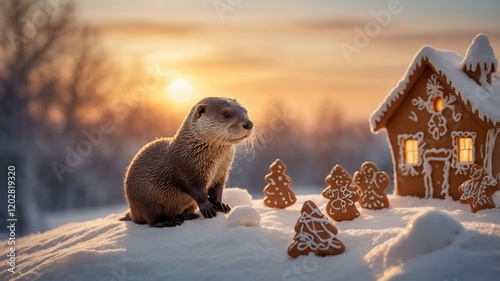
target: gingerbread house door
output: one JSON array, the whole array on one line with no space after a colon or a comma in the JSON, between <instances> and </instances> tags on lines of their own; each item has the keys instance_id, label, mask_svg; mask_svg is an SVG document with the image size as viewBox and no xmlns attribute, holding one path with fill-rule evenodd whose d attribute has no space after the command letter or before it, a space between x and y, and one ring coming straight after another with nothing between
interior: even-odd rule
<instances>
[{"instance_id":1,"label":"gingerbread house door","mask_svg":"<svg viewBox=\"0 0 500 281\"><path fill-rule=\"evenodd\" d=\"M450 197L449 192L449 177L451 162L451 157L452 153L451 150L445 149L430 149L424 153L423 160L423 170L424 182L426 193L425 192L426 198L432 197L444 199Z\"/></svg>"}]
</instances>

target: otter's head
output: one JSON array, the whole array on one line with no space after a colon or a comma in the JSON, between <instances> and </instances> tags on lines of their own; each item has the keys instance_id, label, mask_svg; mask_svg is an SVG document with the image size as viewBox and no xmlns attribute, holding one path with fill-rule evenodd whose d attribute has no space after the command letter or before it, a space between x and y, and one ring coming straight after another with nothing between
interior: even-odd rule
<instances>
[{"instance_id":1,"label":"otter's head","mask_svg":"<svg viewBox=\"0 0 500 281\"><path fill-rule=\"evenodd\" d=\"M223 144L230 145L240 143L251 136L253 132L253 124L248 117L246 109L233 99L210 97L201 100L194 106L191 112L191 117L196 131L201 135L211 140L217 144Z\"/></svg>"}]
</instances>

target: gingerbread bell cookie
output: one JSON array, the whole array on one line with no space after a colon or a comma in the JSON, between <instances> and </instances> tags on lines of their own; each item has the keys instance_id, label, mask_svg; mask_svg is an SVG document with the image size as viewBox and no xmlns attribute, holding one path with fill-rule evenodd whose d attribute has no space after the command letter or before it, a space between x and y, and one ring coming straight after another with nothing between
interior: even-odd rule
<instances>
[{"instance_id":1,"label":"gingerbread bell cookie","mask_svg":"<svg viewBox=\"0 0 500 281\"><path fill-rule=\"evenodd\" d=\"M292 179L284 174L287 168L281 160L277 159L270 167L271 173L265 176L265 180L268 184L263 190L265 197L263 200L264 205L273 208L284 208L288 207L292 205L297 201L294 193L291 187Z\"/></svg>"},{"instance_id":2,"label":"gingerbread bell cookie","mask_svg":"<svg viewBox=\"0 0 500 281\"><path fill-rule=\"evenodd\" d=\"M360 171L359 171L354 174L354 181L359 187L358 191L360 195L360 200L359 202L362 207L366 209L376 210L390 207L389 206L389 201L386 194L386 190L390 183L390 177L384 172L379 170L375 164L370 162L366 162L362 164Z\"/></svg>"},{"instance_id":3,"label":"gingerbread bell cookie","mask_svg":"<svg viewBox=\"0 0 500 281\"><path fill-rule=\"evenodd\" d=\"M356 207L355 202L359 201L360 197L357 191L359 187L355 184L350 176L341 165L335 165L330 174L326 177L325 182L328 186L322 193L323 197L329 200L326 207L326 215L336 221L352 220L360 215L359 211Z\"/></svg>"},{"instance_id":4,"label":"gingerbread bell cookie","mask_svg":"<svg viewBox=\"0 0 500 281\"><path fill-rule=\"evenodd\" d=\"M484 168L474 163L470 170L470 179L466 181L460 186L458 190L461 195L459 202L463 204L469 204L473 214L480 210L494 208L496 207L494 200L493 201L492 196L499 188L499 183L493 177L489 176Z\"/></svg>"},{"instance_id":5,"label":"gingerbread bell cookie","mask_svg":"<svg viewBox=\"0 0 500 281\"><path fill-rule=\"evenodd\" d=\"M301 255L306 255L311 252L318 256L333 255L339 254L345 251L345 247L341 241L336 238L336 234L338 233L338 229L326 218L312 201L306 201L303 205L300 216L297 221L295 228L296 233L291 244L288 246L288 255L295 258Z\"/></svg>"}]
</instances>

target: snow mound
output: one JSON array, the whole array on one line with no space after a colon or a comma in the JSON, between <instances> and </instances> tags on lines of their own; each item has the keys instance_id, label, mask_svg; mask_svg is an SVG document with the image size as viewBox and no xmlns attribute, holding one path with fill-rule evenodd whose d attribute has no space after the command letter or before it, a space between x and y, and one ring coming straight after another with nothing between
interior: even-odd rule
<instances>
[{"instance_id":1,"label":"snow mound","mask_svg":"<svg viewBox=\"0 0 500 281\"><path fill-rule=\"evenodd\" d=\"M235 187L233 188L225 188L223 191L223 203L228 204L232 207L237 206L250 205L251 207L252 203L252 197L248 192L246 189L238 188L239 187Z\"/></svg>"},{"instance_id":2,"label":"snow mound","mask_svg":"<svg viewBox=\"0 0 500 281\"><path fill-rule=\"evenodd\" d=\"M409 260L417 256L441 249L452 244L464 229L460 222L457 221L443 212L434 210L429 210L418 215L408 224L407 228L391 241L385 252L384 263L384 267L396 266Z\"/></svg>"},{"instance_id":3,"label":"snow mound","mask_svg":"<svg viewBox=\"0 0 500 281\"><path fill-rule=\"evenodd\" d=\"M486 229L480 226L474 230L467 229L457 220L456 213L465 213L457 210L447 212L432 210L427 210L418 214L410 221L405 229L393 238L373 248L363 259L374 268L380 268L379 263L383 263L382 273L378 275L378 280L403 281L434 280L438 281L447 280L497 280L500 273L498 262L500 258L500 236L491 234L500 232L500 226L492 225ZM478 215L475 219L481 219ZM464 225L470 225L469 221Z\"/></svg>"},{"instance_id":4,"label":"snow mound","mask_svg":"<svg viewBox=\"0 0 500 281\"><path fill-rule=\"evenodd\" d=\"M251 206L236 206L231 212L228 217L227 222L228 225L233 227L237 226L256 227L260 226L261 217L259 213L256 209Z\"/></svg>"}]
</instances>

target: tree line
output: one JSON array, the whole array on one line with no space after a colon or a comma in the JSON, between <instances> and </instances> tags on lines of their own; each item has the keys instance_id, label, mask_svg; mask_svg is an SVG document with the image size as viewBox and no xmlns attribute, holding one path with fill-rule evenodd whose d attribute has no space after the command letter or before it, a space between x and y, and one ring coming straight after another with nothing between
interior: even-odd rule
<instances>
[{"instance_id":1,"label":"tree line","mask_svg":"<svg viewBox=\"0 0 500 281\"><path fill-rule=\"evenodd\" d=\"M184 116L159 108L147 94L166 86L167 80L162 70L155 66L146 66L141 61L127 67L115 59L100 41L99 32L77 19L75 5L70 1L40 1L0 1L0 25L3 31L0 36L0 167L17 166L17 210L19 235L45 230L42 213L100 206L125 202L122 187L122 180L127 165L137 151L146 143L158 137L174 135ZM390 158L385 139L370 133L366 122L352 124L342 119L342 113L329 102L313 110L315 128L308 128L299 116L287 115L286 104L276 100L267 106L272 117L260 125L264 140L257 143L254 149L246 153L241 145L234 163L228 186L244 187L257 197L261 193L269 166L276 158L281 158L286 164L294 185L324 185L324 178L335 164L341 164L352 173L366 160L376 161L380 169L391 170ZM7 199L0 202L0 217L7 217ZM7 182L5 171L0 178L1 182Z\"/></svg>"}]
</instances>

